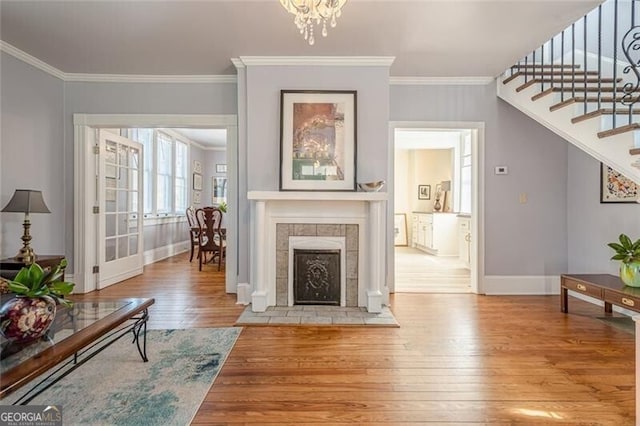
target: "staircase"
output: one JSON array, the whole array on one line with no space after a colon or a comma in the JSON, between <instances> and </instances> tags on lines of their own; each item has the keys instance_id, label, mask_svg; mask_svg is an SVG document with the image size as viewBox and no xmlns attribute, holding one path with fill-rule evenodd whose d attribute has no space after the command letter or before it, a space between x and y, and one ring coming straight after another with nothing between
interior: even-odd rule
<instances>
[{"instance_id":1,"label":"staircase","mask_svg":"<svg viewBox=\"0 0 640 426\"><path fill-rule=\"evenodd\" d=\"M581 149L640 185L640 26L635 25L637 15L636 0L623 1L609 0L563 32L542 45L513 66L498 78L497 91L499 97ZM611 23L602 23L603 16L611 16L615 20ZM612 46L603 46L603 40L613 40Z\"/></svg>"}]
</instances>

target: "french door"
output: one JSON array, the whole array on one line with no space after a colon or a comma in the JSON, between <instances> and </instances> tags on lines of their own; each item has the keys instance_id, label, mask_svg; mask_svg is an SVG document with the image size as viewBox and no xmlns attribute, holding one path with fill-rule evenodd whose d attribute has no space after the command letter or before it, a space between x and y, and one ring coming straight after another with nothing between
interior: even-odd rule
<instances>
[{"instance_id":1,"label":"french door","mask_svg":"<svg viewBox=\"0 0 640 426\"><path fill-rule=\"evenodd\" d=\"M143 149L142 144L100 129L99 140L98 205L98 274L97 287L101 288L143 273L142 211L142 173L141 173Z\"/></svg>"}]
</instances>

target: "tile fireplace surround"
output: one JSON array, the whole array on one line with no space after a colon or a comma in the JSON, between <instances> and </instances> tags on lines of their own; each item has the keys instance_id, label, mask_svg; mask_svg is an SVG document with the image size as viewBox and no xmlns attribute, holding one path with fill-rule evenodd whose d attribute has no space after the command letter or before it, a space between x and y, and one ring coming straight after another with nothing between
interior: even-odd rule
<instances>
[{"instance_id":1,"label":"tile fireplace surround","mask_svg":"<svg viewBox=\"0 0 640 426\"><path fill-rule=\"evenodd\" d=\"M247 198L252 201L251 259L252 311L265 312L269 306L292 306L292 299L289 295L291 288L290 248L300 243L325 248L335 245L343 251L343 276L341 284L341 306L356 306L366 308L367 312L381 313L385 291L385 234L386 193L350 192L300 192L250 191Z\"/></svg>"}]
</instances>

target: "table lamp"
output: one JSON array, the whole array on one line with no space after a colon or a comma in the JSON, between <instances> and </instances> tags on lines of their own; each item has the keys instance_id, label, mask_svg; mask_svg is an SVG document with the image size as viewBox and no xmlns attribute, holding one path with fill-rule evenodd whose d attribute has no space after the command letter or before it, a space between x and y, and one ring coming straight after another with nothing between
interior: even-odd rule
<instances>
[{"instance_id":1,"label":"table lamp","mask_svg":"<svg viewBox=\"0 0 640 426\"><path fill-rule=\"evenodd\" d=\"M51 213L43 200L42 191L17 189L8 204L2 210L2 212L18 212L26 214L23 224L24 232L22 237L23 245L15 259L28 265L34 262L36 257L34 251L30 246L30 242L32 238L30 234L30 226L29 213Z\"/></svg>"}]
</instances>

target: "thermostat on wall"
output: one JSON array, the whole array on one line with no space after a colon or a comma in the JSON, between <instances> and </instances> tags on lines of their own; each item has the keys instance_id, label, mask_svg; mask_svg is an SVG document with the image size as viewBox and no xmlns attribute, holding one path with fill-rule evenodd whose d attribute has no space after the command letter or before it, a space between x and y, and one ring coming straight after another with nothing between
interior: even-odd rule
<instances>
[{"instance_id":1,"label":"thermostat on wall","mask_svg":"<svg viewBox=\"0 0 640 426\"><path fill-rule=\"evenodd\" d=\"M495 174L498 175L507 175L508 173L508 167L506 166L496 166L495 169Z\"/></svg>"}]
</instances>

